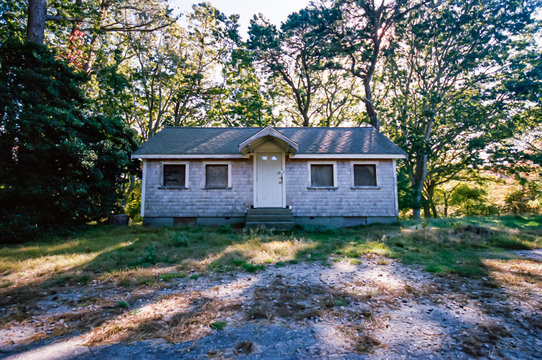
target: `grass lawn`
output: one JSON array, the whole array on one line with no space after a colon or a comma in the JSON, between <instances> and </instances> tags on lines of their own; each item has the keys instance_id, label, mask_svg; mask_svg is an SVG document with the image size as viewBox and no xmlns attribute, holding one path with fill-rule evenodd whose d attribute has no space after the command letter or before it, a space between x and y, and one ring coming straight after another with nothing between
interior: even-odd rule
<instances>
[{"instance_id":1,"label":"grass lawn","mask_svg":"<svg viewBox=\"0 0 542 360\"><path fill-rule=\"evenodd\" d=\"M355 263L362 254L374 254L397 259L406 264L420 264L428 271L440 274L455 274L471 277L484 276L487 272L486 259L511 259L510 249L528 249L542 247L542 216L507 216L484 218L440 219L420 221L404 221L394 225L378 225L341 229L300 229L283 233L273 233L232 229L228 227L214 228L151 228L135 225L127 227L97 226L67 237L48 237L35 242L0 248L0 291L26 286L49 287L78 284L83 285L94 280L114 281L123 286L136 286L188 276L198 276L210 271L229 272L241 269L250 272L262 270L267 266L280 266L301 261L335 261L346 259ZM481 226L484 233L477 233Z\"/></svg>"}]
</instances>

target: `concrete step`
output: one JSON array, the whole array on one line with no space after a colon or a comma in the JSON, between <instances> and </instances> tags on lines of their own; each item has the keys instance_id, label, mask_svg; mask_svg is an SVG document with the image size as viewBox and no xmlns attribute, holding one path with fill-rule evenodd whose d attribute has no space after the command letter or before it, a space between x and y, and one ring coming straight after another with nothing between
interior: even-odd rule
<instances>
[{"instance_id":1,"label":"concrete step","mask_svg":"<svg viewBox=\"0 0 542 360\"><path fill-rule=\"evenodd\" d=\"M246 218L246 222L293 222L293 216L292 214L284 215L268 214L270 215L249 215L247 214Z\"/></svg>"},{"instance_id":2,"label":"concrete step","mask_svg":"<svg viewBox=\"0 0 542 360\"><path fill-rule=\"evenodd\" d=\"M293 214L291 209L281 208L252 208L247 210L247 215L289 215Z\"/></svg>"},{"instance_id":3,"label":"concrete step","mask_svg":"<svg viewBox=\"0 0 542 360\"><path fill-rule=\"evenodd\" d=\"M246 228L253 229L279 230L289 230L293 229L295 223L291 222L246 222Z\"/></svg>"}]
</instances>

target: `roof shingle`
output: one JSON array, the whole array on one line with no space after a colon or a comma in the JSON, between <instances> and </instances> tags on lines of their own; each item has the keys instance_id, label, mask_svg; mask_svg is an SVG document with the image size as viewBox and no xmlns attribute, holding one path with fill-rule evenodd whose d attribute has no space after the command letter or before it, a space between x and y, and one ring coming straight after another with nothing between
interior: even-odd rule
<instances>
[{"instance_id":1,"label":"roof shingle","mask_svg":"<svg viewBox=\"0 0 542 360\"><path fill-rule=\"evenodd\" d=\"M151 138L132 154L134 158L142 155L236 155L240 154L238 145L261 130L263 128L229 128L167 127ZM373 127L332 128L314 127L295 128L291 127L284 128L276 127L275 129L300 145L297 155L322 154L362 154L395 155L406 156L405 152Z\"/></svg>"}]
</instances>

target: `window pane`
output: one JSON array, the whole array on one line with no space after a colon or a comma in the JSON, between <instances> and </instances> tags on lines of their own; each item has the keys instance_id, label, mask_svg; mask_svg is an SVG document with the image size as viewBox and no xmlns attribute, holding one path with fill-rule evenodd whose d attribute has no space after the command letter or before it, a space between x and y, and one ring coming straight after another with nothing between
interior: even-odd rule
<instances>
[{"instance_id":1,"label":"window pane","mask_svg":"<svg viewBox=\"0 0 542 360\"><path fill-rule=\"evenodd\" d=\"M185 187L186 185L185 183L186 165L163 165L163 186L174 186Z\"/></svg>"},{"instance_id":2,"label":"window pane","mask_svg":"<svg viewBox=\"0 0 542 360\"><path fill-rule=\"evenodd\" d=\"M228 186L228 165L206 165L206 188L224 188Z\"/></svg>"},{"instance_id":3,"label":"window pane","mask_svg":"<svg viewBox=\"0 0 542 360\"><path fill-rule=\"evenodd\" d=\"M354 165L354 186L376 186L376 165Z\"/></svg>"},{"instance_id":4,"label":"window pane","mask_svg":"<svg viewBox=\"0 0 542 360\"><path fill-rule=\"evenodd\" d=\"M311 165L311 185L316 187L321 186L334 186L333 181L333 165Z\"/></svg>"}]
</instances>

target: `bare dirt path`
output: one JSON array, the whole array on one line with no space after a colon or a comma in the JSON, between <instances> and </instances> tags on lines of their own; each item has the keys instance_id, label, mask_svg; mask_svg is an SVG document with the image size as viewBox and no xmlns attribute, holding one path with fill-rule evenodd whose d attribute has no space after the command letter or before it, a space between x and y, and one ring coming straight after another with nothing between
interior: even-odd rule
<instances>
[{"instance_id":1,"label":"bare dirt path","mask_svg":"<svg viewBox=\"0 0 542 360\"><path fill-rule=\"evenodd\" d=\"M275 359L311 358L334 359L401 359L405 358L434 359L480 358L499 359L542 359L542 262L529 254L519 254L523 259L505 263L496 259L485 264L492 270L488 277L477 279L434 276L415 266L406 266L387 258L368 255L355 261L339 260L326 267L318 263L301 263L278 267L270 266L258 273L216 274L175 280L155 286L143 286L127 291L120 287L97 283L42 296L37 302L28 308L29 316L19 321L15 319L0 328L0 358L15 359L164 359L177 358L196 359L219 358ZM120 299L126 299L129 309L114 304Z\"/></svg>"}]
</instances>

